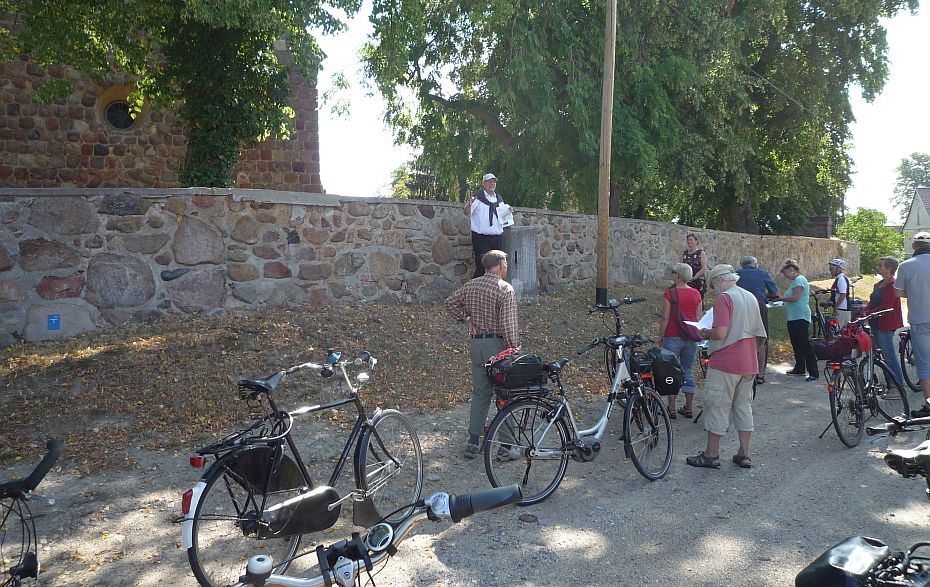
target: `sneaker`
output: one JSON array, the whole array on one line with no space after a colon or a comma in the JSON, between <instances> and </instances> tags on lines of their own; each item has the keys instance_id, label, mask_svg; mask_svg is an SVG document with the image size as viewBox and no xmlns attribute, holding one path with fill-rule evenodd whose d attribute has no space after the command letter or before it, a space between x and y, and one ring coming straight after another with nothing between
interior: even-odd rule
<instances>
[{"instance_id":1,"label":"sneaker","mask_svg":"<svg viewBox=\"0 0 930 587\"><path fill-rule=\"evenodd\" d=\"M755 379L755 383L756 385L760 385L764 383L765 382L765 378L761 375L757 375Z\"/></svg>"},{"instance_id":2,"label":"sneaker","mask_svg":"<svg viewBox=\"0 0 930 587\"><path fill-rule=\"evenodd\" d=\"M805 381L808 382L815 382L819 380L819 376L815 376L811 375L811 376L806 377Z\"/></svg>"},{"instance_id":3,"label":"sneaker","mask_svg":"<svg viewBox=\"0 0 930 587\"><path fill-rule=\"evenodd\" d=\"M496 453L497 460L503 462L516 460L522 458L523 452L519 447L511 447L501 446Z\"/></svg>"},{"instance_id":4,"label":"sneaker","mask_svg":"<svg viewBox=\"0 0 930 587\"><path fill-rule=\"evenodd\" d=\"M930 407L923 407L919 409L911 411L911 417L915 418L930 417Z\"/></svg>"},{"instance_id":5,"label":"sneaker","mask_svg":"<svg viewBox=\"0 0 930 587\"><path fill-rule=\"evenodd\" d=\"M465 447L464 452L464 457L467 459L475 459L479 452L479 445L476 443L468 442Z\"/></svg>"},{"instance_id":6,"label":"sneaker","mask_svg":"<svg viewBox=\"0 0 930 587\"><path fill-rule=\"evenodd\" d=\"M802 370L800 371L793 369L786 372L787 375L804 375L805 373L806 372Z\"/></svg>"}]
</instances>

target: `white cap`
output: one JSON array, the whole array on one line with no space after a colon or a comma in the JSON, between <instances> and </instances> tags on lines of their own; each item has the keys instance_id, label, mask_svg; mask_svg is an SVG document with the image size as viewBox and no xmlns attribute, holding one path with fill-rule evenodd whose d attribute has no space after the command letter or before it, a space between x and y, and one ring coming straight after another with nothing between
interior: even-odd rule
<instances>
[{"instance_id":1,"label":"white cap","mask_svg":"<svg viewBox=\"0 0 930 587\"><path fill-rule=\"evenodd\" d=\"M495 175L491 173L488 173L483 176L483 180L482 181L496 180L497 179Z\"/></svg>"},{"instance_id":2,"label":"white cap","mask_svg":"<svg viewBox=\"0 0 930 587\"><path fill-rule=\"evenodd\" d=\"M922 231L914 235L911 242L930 242L930 232Z\"/></svg>"}]
</instances>

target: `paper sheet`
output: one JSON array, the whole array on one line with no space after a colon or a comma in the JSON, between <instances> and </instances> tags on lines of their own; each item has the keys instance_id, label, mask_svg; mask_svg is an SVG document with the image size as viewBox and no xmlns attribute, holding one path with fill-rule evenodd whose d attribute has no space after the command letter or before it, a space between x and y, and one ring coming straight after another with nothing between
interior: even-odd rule
<instances>
[{"instance_id":1,"label":"paper sheet","mask_svg":"<svg viewBox=\"0 0 930 587\"><path fill-rule=\"evenodd\" d=\"M696 322L689 321L685 321L685 323L696 327L699 329L711 329L713 324L713 307L704 314L700 321Z\"/></svg>"},{"instance_id":2,"label":"paper sheet","mask_svg":"<svg viewBox=\"0 0 930 587\"><path fill-rule=\"evenodd\" d=\"M769 302L766 304L768 308L779 307L784 305L784 301L771 301L773 302Z\"/></svg>"}]
</instances>

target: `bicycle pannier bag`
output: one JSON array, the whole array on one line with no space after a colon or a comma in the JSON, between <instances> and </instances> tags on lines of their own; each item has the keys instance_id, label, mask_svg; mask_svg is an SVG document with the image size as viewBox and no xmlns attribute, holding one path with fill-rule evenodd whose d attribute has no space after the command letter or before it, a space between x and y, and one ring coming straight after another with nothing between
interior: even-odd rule
<instances>
[{"instance_id":1,"label":"bicycle pannier bag","mask_svg":"<svg viewBox=\"0 0 930 587\"><path fill-rule=\"evenodd\" d=\"M657 393L661 395L670 395L679 393L683 382L683 370L676 354L672 352L655 346L646 353L652 357L652 370L654 386Z\"/></svg>"},{"instance_id":2,"label":"bicycle pannier bag","mask_svg":"<svg viewBox=\"0 0 930 587\"><path fill-rule=\"evenodd\" d=\"M869 572L891 554L889 547L881 541L867 537L857 536L846 539L823 553L796 576L795 587L828 587L832 586L857 587L868 585Z\"/></svg>"},{"instance_id":3,"label":"bicycle pannier bag","mask_svg":"<svg viewBox=\"0 0 930 587\"><path fill-rule=\"evenodd\" d=\"M703 338L698 328L692 325L686 323L678 302L678 295L677 288L672 286L670 296L672 299L672 317L676 323L683 339L694 342L701 341Z\"/></svg>"},{"instance_id":4,"label":"bicycle pannier bag","mask_svg":"<svg viewBox=\"0 0 930 587\"><path fill-rule=\"evenodd\" d=\"M485 366L487 374L494 385L510 389L546 384L547 376L543 368L544 363L539 356L521 351L514 352L513 349L508 349L491 358Z\"/></svg>"}]
</instances>

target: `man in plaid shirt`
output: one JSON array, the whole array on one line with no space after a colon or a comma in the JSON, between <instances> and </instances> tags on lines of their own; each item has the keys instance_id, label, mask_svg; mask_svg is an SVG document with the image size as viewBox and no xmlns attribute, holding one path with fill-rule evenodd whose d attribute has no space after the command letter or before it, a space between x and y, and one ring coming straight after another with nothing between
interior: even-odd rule
<instances>
[{"instance_id":1,"label":"man in plaid shirt","mask_svg":"<svg viewBox=\"0 0 930 587\"><path fill-rule=\"evenodd\" d=\"M486 274L471 280L445 300L445 308L453 318L462 323L467 323L469 331L472 372L472 389L469 428L469 438L465 448L465 458L474 459L479 451L479 438L483 431L493 394L493 388L484 367L489 358L508 348L517 348L519 344L516 301L514 288L505 280L508 266L506 253L498 250L493 250L482 256L481 262Z\"/></svg>"}]
</instances>

